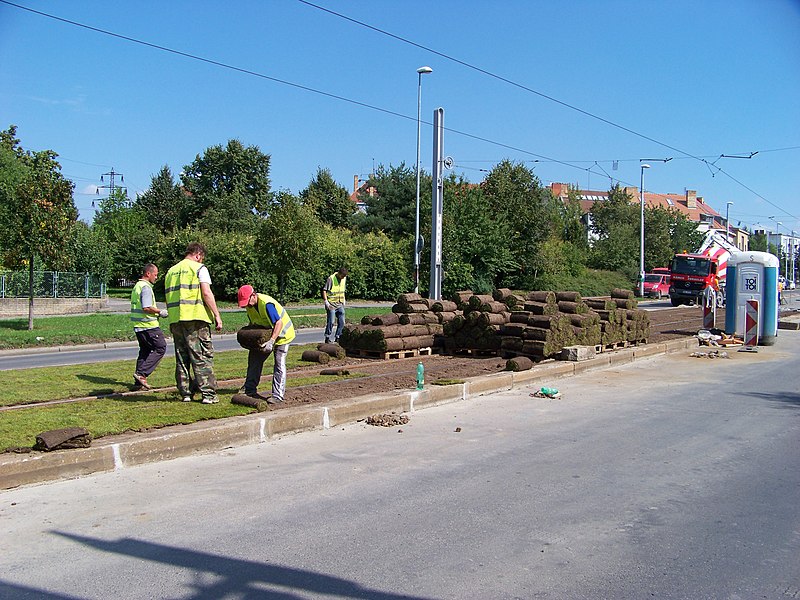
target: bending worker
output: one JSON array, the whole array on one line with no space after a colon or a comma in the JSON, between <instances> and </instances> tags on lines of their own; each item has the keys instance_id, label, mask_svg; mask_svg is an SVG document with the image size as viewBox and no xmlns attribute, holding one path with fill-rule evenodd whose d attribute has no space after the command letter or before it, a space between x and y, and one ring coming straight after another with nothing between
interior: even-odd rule
<instances>
[{"instance_id":1,"label":"bending worker","mask_svg":"<svg viewBox=\"0 0 800 600\"><path fill-rule=\"evenodd\" d=\"M158 317L164 318L168 317L168 311L157 307L153 291L153 286L158 276L158 268L154 263L149 263L144 266L141 277L133 289L131 295L131 312L130 316L139 347L139 351L134 374L134 388L152 389L146 378L154 371L165 354L167 345L163 332L159 326Z\"/></svg>"},{"instance_id":2,"label":"bending worker","mask_svg":"<svg viewBox=\"0 0 800 600\"><path fill-rule=\"evenodd\" d=\"M290 343L296 336L291 318L281 304L267 294L257 294L251 285L242 285L238 291L238 303L241 308L245 308L250 324L259 325L272 330L270 339L262 345L261 350L250 350L248 356L248 367L243 391L249 396L259 398L257 390L262 373L264 363L270 352L274 352L274 365L272 383L272 396L266 400L270 404L284 402L286 383L286 360Z\"/></svg>"},{"instance_id":3,"label":"bending worker","mask_svg":"<svg viewBox=\"0 0 800 600\"><path fill-rule=\"evenodd\" d=\"M337 272L330 275L327 279L322 291L322 296L327 314L327 319L324 337L325 343L338 342L345 324L345 294L346 280L348 273L348 268L342 267ZM334 335L334 317L337 322L336 330Z\"/></svg>"},{"instance_id":4,"label":"bending worker","mask_svg":"<svg viewBox=\"0 0 800 600\"><path fill-rule=\"evenodd\" d=\"M213 348L210 323L214 322L217 332L222 330L222 321L211 287L211 279L207 268L203 263L206 252L205 247L196 241L187 245L185 258L169 269L165 277L165 291L171 331L175 348L176 366L176 384L184 402L192 401L194 392L200 391L203 405L218 403L216 379L213 370Z\"/></svg>"}]
</instances>

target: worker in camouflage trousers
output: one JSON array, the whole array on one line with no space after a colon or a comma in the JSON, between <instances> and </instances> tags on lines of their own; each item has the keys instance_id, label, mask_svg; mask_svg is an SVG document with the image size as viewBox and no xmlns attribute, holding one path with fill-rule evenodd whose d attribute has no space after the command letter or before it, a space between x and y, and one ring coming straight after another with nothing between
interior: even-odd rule
<instances>
[{"instance_id":1,"label":"worker in camouflage trousers","mask_svg":"<svg viewBox=\"0 0 800 600\"><path fill-rule=\"evenodd\" d=\"M213 404L218 402L216 390L217 384L213 369L213 346L211 336L211 322L217 331L222 331L222 321L211 287L211 280L207 267L202 264L206 253L204 246L196 241L188 245L185 258L169 269L165 278L165 291L171 331L175 348L176 366L176 385L184 402L192 401L194 392L200 392L203 404Z\"/></svg>"},{"instance_id":2,"label":"worker in camouflage trousers","mask_svg":"<svg viewBox=\"0 0 800 600\"><path fill-rule=\"evenodd\" d=\"M158 268L155 264L149 263L144 266L141 278L134 287L131 294L131 312L130 316L139 347L139 352L133 377L135 389L153 389L146 379L154 371L166 352L167 344L158 321L159 317L164 318L168 317L167 310L158 308L155 301L153 286L158 276Z\"/></svg>"}]
</instances>

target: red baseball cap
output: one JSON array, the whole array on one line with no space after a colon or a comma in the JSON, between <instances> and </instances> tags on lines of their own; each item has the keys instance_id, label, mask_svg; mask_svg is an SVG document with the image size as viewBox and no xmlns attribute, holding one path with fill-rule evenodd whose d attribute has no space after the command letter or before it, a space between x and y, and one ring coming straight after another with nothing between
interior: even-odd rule
<instances>
[{"instance_id":1,"label":"red baseball cap","mask_svg":"<svg viewBox=\"0 0 800 600\"><path fill-rule=\"evenodd\" d=\"M238 293L238 303L239 307L243 308L247 306L249 302L250 297L255 293L254 288L250 285L244 285L239 288Z\"/></svg>"}]
</instances>

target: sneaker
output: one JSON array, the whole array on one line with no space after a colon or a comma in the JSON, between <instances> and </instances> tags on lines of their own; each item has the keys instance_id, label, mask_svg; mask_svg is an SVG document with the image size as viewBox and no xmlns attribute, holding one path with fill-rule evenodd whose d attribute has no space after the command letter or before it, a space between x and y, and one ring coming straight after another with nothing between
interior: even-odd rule
<instances>
[{"instance_id":1,"label":"sneaker","mask_svg":"<svg viewBox=\"0 0 800 600\"><path fill-rule=\"evenodd\" d=\"M135 381L139 387L149 390L154 388L150 385L147 381L146 377L138 374L139 373L134 373L133 377Z\"/></svg>"},{"instance_id":2,"label":"sneaker","mask_svg":"<svg viewBox=\"0 0 800 600\"><path fill-rule=\"evenodd\" d=\"M190 402L192 401L192 397L190 396L184 396L182 400L184 402Z\"/></svg>"},{"instance_id":3,"label":"sneaker","mask_svg":"<svg viewBox=\"0 0 800 600\"><path fill-rule=\"evenodd\" d=\"M203 398L202 400L202 404L215 404L219 402L219 399L216 397L212 398Z\"/></svg>"},{"instance_id":4,"label":"sneaker","mask_svg":"<svg viewBox=\"0 0 800 600\"><path fill-rule=\"evenodd\" d=\"M271 396L266 398L265 398L268 404L273 405L282 403L285 400L281 399L279 399Z\"/></svg>"},{"instance_id":5,"label":"sneaker","mask_svg":"<svg viewBox=\"0 0 800 600\"><path fill-rule=\"evenodd\" d=\"M325 337L324 342L325 344L329 344L330 342L330 338Z\"/></svg>"}]
</instances>

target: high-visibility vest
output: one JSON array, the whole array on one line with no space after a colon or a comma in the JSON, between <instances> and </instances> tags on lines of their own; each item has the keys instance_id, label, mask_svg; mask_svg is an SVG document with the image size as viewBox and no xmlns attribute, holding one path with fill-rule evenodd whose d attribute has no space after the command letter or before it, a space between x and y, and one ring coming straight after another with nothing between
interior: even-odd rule
<instances>
[{"instance_id":1,"label":"high-visibility vest","mask_svg":"<svg viewBox=\"0 0 800 600\"><path fill-rule=\"evenodd\" d=\"M182 321L203 321L209 323L213 322L210 310L204 304L197 272L203 264L189 259L184 259L169 269L165 277L165 293L170 324Z\"/></svg>"},{"instance_id":2,"label":"high-visibility vest","mask_svg":"<svg viewBox=\"0 0 800 600\"><path fill-rule=\"evenodd\" d=\"M327 291L327 298L330 303L337 304L345 303L345 296L346 276L340 280L337 273L333 273L330 277L332 284L331 290Z\"/></svg>"},{"instance_id":3,"label":"high-visibility vest","mask_svg":"<svg viewBox=\"0 0 800 600\"><path fill-rule=\"evenodd\" d=\"M271 321L266 305L270 303L274 305L279 316L283 324L279 336L275 341L276 345L286 344L292 341L296 335L291 319L280 303L268 295L260 293L256 295L258 299L255 307L247 306L246 311L251 324L260 325L273 330L275 324Z\"/></svg>"},{"instance_id":4,"label":"high-visibility vest","mask_svg":"<svg viewBox=\"0 0 800 600\"><path fill-rule=\"evenodd\" d=\"M152 291L152 283L141 278L134 287L131 294L131 307L130 320L132 321L134 328L145 329L157 328L159 326L158 319L158 315L147 313L143 310L141 299L141 292L144 287L150 287Z\"/></svg>"}]
</instances>

